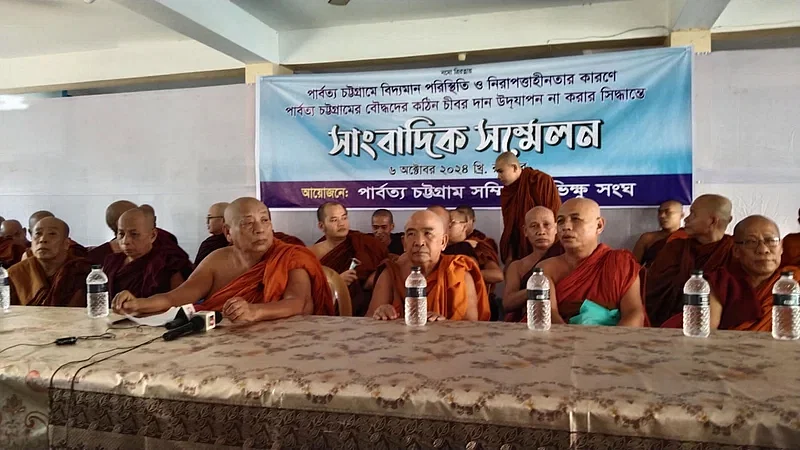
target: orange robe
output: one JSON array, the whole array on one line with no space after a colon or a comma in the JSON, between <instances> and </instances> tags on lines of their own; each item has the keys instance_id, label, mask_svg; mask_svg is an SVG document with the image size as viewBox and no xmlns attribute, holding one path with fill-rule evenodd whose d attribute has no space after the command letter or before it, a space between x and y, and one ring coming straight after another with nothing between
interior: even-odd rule
<instances>
[{"instance_id":1,"label":"orange robe","mask_svg":"<svg viewBox=\"0 0 800 450\"><path fill-rule=\"evenodd\" d=\"M21 261L22 255L26 252L27 248L14 242L12 237L8 236L0 237L0 263L7 269Z\"/></svg>"},{"instance_id":2,"label":"orange robe","mask_svg":"<svg viewBox=\"0 0 800 450\"><path fill-rule=\"evenodd\" d=\"M503 262L511 255L513 261L522 258L532 253L532 247L524 235L525 215L532 208L536 206L544 206L553 211L556 215L562 203L556 186L552 177L543 172L529 168L525 168L517 181L508 186L503 187L501 193L501 205L504 228L500 243L500 252Z\"/></svg>"},{"instance_id":3,"label":"orange robe","mask_svg":"<svg viewBox=\"0 0 800 450\"><path fill-rule=\"evenodd\" d=\"M683 291L683 286L690 276L693 270L702 270L707 273L728 266L733 259L732 252L734 243L733 236L725 235L719 242L702 245L694 239L676 239L667 243L647 271L646 288L646 306L652 326L659 326L672 316L682 311L683 305L682 295Z\"/></svg>"},{"instance_id":4,"label":"orange robe","mask_svg":"<svg viewBox=\"0 0 800 450\"><path fill-rule=\"evenodd\" d=\"M783 251L781 263L781 266L800 266L800 233L791 233L793 234L788 234L783 238L782 245Z\"/></svg>"},{"instance_id":5,"label":"orange robe","mask_svg":"<svg viewBox=\"0 0 800 450\"><path fill-rule=\"evenodd\" d=\"M364 284L377 268L388 256L388 249L383 243L373 236L356 231L350 231L346 239L340 244L323 256L320 260L321 264L332 269L338 273L343 273L349 269L353 257L357 259L362 263L355 268L359 280L348 287L351 297L353 316L362 317L366 314L371 297L370 292L364 289Z\"/></svg>"},{"instance_id":6,"label":"orange robe","mask_svg":"<svg viewBox=\"0 0 800 450\"><path fill-rule=\"evenodd\" d=\"M614 250L604 244L599 244L593 253L576 267L572 272L557 283L555 289L559 313L565 322L569 322L572 317L579 314L581 306L585 300L590 300L610 310L618 309L623 296L631 287L637 278L641 267L630 252L626 250Z\"/></svg>"},{"instance_id":7,"label":"orange robe","mask_svg":"<svg viewBox=\"0 0 800 450\"><path fill-rule=\"evenodd\" d=\"M441 254L439 262L435 269L426 277L427 283L427 295L428 311L436 313L445 317L449 320L464 320L468 305L466 285L463 281L466 274L470 274L474 281L477 297L478 320L487 321L492 317L487 293L479 267L473 259L462 255L447 255ZM405 278L399 265L392 261L386 261L384 272L389 276L393 286L393 297L392 304L400 316L404 314L403 305L405 294Z\"/></svg>"},{"instance_id":8,"label":"orange robe","mask_svg":"<svg viewBox=\"0 0 800 450\"><path fill-rule=\"evenodd\" d=\"M313 315L330 315L334 313L333 297L321 265L314 254L305 247L287 244L275 239L260 262L208 298L202 303L195 305L197 310L207 310L220 311L228 300L235 297L242 297L249 303L267 303L276 302L282 299L289 280L289 271L301 268L307 272L311 281L311 292L314 304Z\"/></svg>"},{"instance_id":9,"label":"orange robe","mask_svg":"<svg viewBox=\"0 0 800 450\"><path fill-rule=\"evenodd\" d=\"M305 247L305 243L300 239L294 236L285 233L279 232L273 232L274 238L280 240L285 243L293 245L299 245Z\"/></svg>"},{"instance_id":10,"label":"orange robe","mask_svg":"<svg viewBox=\"0 0 800 450\"><path fill-rule=\"evenodd\" d=\"M48 277L37 258L33 257L19 263L8 269L11 288L11 298L12 304L32 306L55 306L86 307L85 289L86 278L91 270L91 264L87 259L70 256L66 261L50 279ZM74 298L78 292L82 293L78 299Z\"/></svg>"}]
</instances>

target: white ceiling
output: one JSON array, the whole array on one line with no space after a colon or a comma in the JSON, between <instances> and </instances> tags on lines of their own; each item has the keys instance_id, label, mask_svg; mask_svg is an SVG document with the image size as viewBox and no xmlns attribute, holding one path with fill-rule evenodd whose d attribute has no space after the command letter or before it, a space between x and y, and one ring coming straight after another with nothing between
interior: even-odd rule
<instances>
[{"instance_id":1,"label":"white ceiling","mask_svg":"<svg viewBox=\"0 0 800 450\"><path fill-rule=\"evenodd\" d=\"M130 11L109 0L97 0L92 4L87 4L82 0L0 0L0 58L11 58L73 52L98 50L112 48L124 43L188 39L186 37L170 29Z\"/></svg>"},{"instance_id":2,"label":"white ceiling","mask_svg":"<svg viewBox=\"0 0 800 450\"><path fill-rule=\"evenodd\" d=\"M592 1L580 0L351 0L347 6L336 6L328 4L326 0L230 0L277 31L301 29L310 29L349 25L447 17L563 6L570 6L625 0L596 0Z\"/></svg>"}]
</instances>

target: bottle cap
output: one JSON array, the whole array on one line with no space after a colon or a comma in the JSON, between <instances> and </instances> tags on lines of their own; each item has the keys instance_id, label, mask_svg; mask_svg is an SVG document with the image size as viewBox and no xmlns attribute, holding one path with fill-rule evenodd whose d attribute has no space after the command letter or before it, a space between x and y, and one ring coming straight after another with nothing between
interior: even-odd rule
<instances>
[{"instance_id":1,"label":"bottle cap","mask_svg":"<svg viewBox=\"0 0 800 450\"><path fill-rule=\"evenodd\" d=\"M421 272L421 267L419 266L412 266L411 270L413 271L411 272Z\"/></svg>"},{"instance_id":2,"label":"bottle cap","mask_svg":"<svg viewBox=\"0 0 800 450\"><path fill-rule=\"evenodd\" d=\"M793 277L794 274L793 271L783 271L782 273L781 271L781 276L789 277Z\"/></svg>"},{"instance_id":3,"label":"bottle cap","mask_svg":"<svg viewBox=\"0 0 800 450\"><path fill-rule=\"evenodd\" d=\"M92 270L97 270L101 269L101 265L94 264L96 265L92 265Z\"/></svg>"},{"instance_id":4,"label":"bottle cap","mask_svg":"<svg viewBox=\"0 0 800 450\"><path fill-rule=\"evenodd\" d=\"M702 276L704 274L703 270L693 270L692 273L693 276Z\"/></svg>"},{"instance_id":5,"label":"bottle cap","mask_svg":"<svg viewBox=\"0 0 800 450\"><path fill-rule=\"evenodd\" d=\"M543 274L543 269L541 268L534 268L532 272L534 274Z\"/></svg>"}]
</instances>

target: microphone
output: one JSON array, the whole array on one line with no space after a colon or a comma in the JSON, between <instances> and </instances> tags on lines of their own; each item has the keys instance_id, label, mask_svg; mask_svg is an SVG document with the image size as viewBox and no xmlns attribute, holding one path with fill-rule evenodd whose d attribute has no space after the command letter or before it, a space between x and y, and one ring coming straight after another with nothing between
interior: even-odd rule
<instances>
[{"instance_id":1,"label":"microphone","mask_svg":"<svg viewBox=\"0 0 800 450\"><path fill-rule=\"evenodd\" d=\"M204 311L197 313L185 324L164 333L161 337L166 341L171 341L183 336L207 331L216 327L217 324L222 320L222 316L221 312Z\"/></svg>"},{"instance_id":2,"label":"microphone","mask_svg":"<svg viewBox=\"0 0 800 450\"><path fill-rule=\"evenodd\" d=\"M195 313L195 309L193 304L188 304L180 307L174 319L170 321L165 324L166 329L171 330L179 327L188 323L189 321Z\"/></svg>"}]
</instances>

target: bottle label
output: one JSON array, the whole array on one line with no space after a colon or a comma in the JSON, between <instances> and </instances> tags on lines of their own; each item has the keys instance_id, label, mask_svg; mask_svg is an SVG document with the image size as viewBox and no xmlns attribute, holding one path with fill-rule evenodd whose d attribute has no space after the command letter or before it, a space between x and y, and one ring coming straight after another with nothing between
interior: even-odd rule
<instances>
[{"instance_id":1,"label":"bottle label","mask_svg":"<svg viewBox=\"0 0 800 450\"><path fill-rule=\"evenodd\" d=\"M417 287L413 288L407 287L406 290L406 298L427 298L427 287Z\"/></svg>"},{"instance_id":2,"label":"bottle label","mask_svg":"<svg viewBox=\"0 0 800 450\"><path fill-rule=\"evenodd\" d=\"M773 294L773 306L800 306L800 295L796 294Z\"/></svg>"},{"instance_id":3,"label":"bottle label","mask_svg":"<svg viewBox=\"0 0 800 450\"><path fill-rule=\"evenodd\" d=\"M527 290L527 300L541 301L550 300L550 290L545 290L537 289L535 290Z\"/></svg>"},{"instance_id":4,"label":"bottle label","mask_svg":"<svg viewBox=\"0 0 800 450\"><path fill-rule=\"evenodd\" d=\"M0 286L8 286L10 285L8 276L0 279Z\"/></svg>"},{"instance_id":5,"label":"bottle label","mask_svg":"<svg viewBox=\"0 0 800 450\"><path fill-rule=\"evenodd\" d=\"M708 294L684 294L684 304L691 306L709 306L709 298Z\"/></svg>"},{"instance_id":6,"label":"bottle label","mask_svg":"<svg viewBox=\"0 0 800 450\"><path fill-rule=\"evenodd\" d=\"M88 285L88 293L91 294L99 293L103 293L108 291L107 283L102 283L104 284L92 284Z\"/></svg>"}]
</instances>

